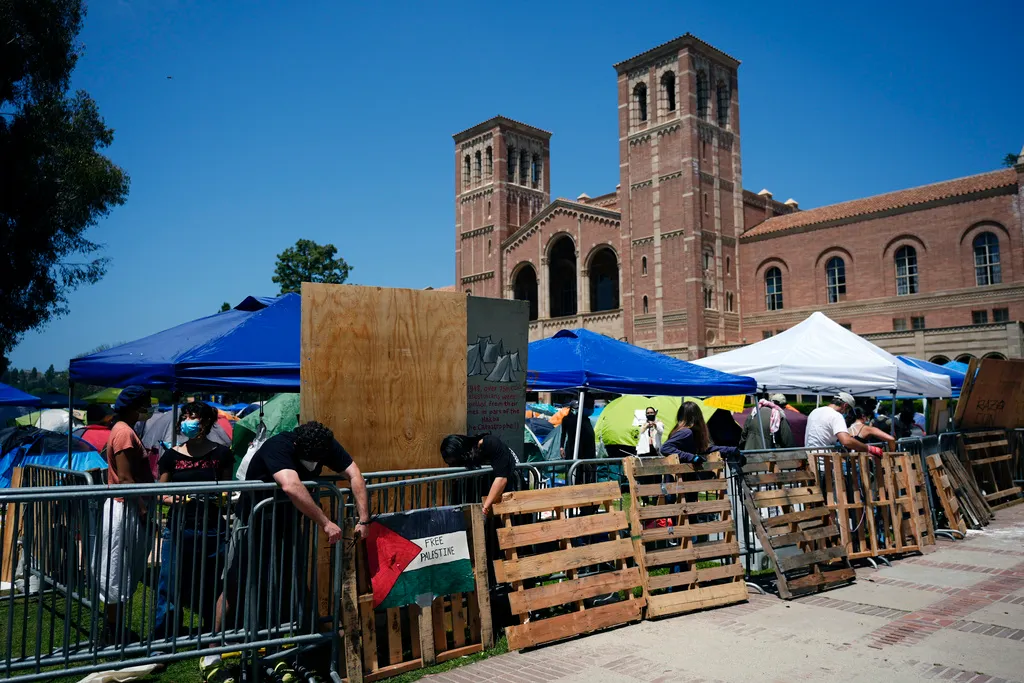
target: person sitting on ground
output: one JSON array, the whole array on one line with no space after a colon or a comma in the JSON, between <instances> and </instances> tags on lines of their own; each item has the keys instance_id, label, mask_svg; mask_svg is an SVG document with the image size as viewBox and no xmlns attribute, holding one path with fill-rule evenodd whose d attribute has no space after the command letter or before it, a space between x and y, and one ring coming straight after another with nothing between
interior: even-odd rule
<instances>
[{"instance_id":1,"label":"person sitting on ground","mask_svg":"<svg viewBox=\"0 0 1024 683\"><path fill-rule=\"evenodd\" d=\"M757 450L783 448L790 448L794 446L794 439L790 425L786 416L787 399L784 394L773 394L769 400L760 399L756 407L752 409L745 422L740 440L743 450Z\"/></svg>"},{"instance_id":2,"label":"person sitting on ground","mask_svg":"<svg viewBox=\"0 0 1024 683\"><path fill-rule=\"evenodd\" d=\"M106 638L114 642L122 642L126 639L138 639L138 634L131 632L128 622L130 618L125 609L145 569L152 539L144 532L145 522L153 502L151 497L135 496L131 498L106 498L101 513L101 524L98 586L100 598L105 606L107 622ZM133 385L124 388L116 399L114 420L105 453L108 464L107 481L109 486L132 484L150 484L154 481L148 457L134 427L137 422L143 422L149 417L151 406L151 393L142 387Z\"/></svg>"},{"instance_id":3,"label":"person sitting on ground","mask_svg":"<svg viewBox=\"0 0 1024 683\"><path fill-rule=\"evenodd\" d=\"M864 408L857 406L854 411L854 420L848 429L850 436L863 443L875 443L880 442L891 443L895 441L893 437L880 429L869 424L869 414Z\"/></svg>"},{"instance_id":4,"label":"person sitting on ground","mask_svg":"<svg viewBox=\"0 0 1024 683\"><path fill-rule=\"evenodd\" d=\"M483 505L483 514L486 518L490 514L494 504L500 501L504 492L518 490L518 476L516 470L518 459L514 451L497 437L489 434L473 436L454 434L450 434L441 441L440 450L443 459L449 466L473 469L488 465L492 468L492 476Z\"/></svg>"},{"instance_id":5,"label":"person sitting on ground","mask_svg":"<svg viewBox=\"0 0 1024 683\"><path fill-rule=\"evenodd\" d=\"M665 427L663 422L657 419L657 409L649 405L645 410L643 417L636 417L633 426L639 428L636 451L637 455L658 455L661 447Z\"/></svg>"},{"instance_id":6,"label":"person sitting on ground","mask_svg":"<svg viewBox=\"0 0 1024 683\"><path fill-rule=\"evenodd\" d=\"M839 392L829 405L818 407L808 415L805 436L805 448L832 450L837 440L845 448L850 451L867 452L877 457L881 457L883 451L875 446L870 446L854 438L849 432L847 424L847 415L853 421L853 412L856 407L854 398L848 392Z\"/></svg>"},{"instance_id":7,"label":"person sitting on ground","mask_svg":"<svg viewBox=\"0 0 1024 683\"><path fill-rule=\"evenodd\" d=\"M216 494L195 496L178 495L167 497L170 504L163 536L155 618L152 625L157 636L170 635L180 622L181 614L179 607L187 607L191 613L200 615L206 624L212 624L220 570L224 567L225 546L228 535ZM161 483L194 484L232 480L233 454L228 447L211 441L208 437L217 420L217 411L207 403L196 401L182 405L178 430L188 441L163 452L158 465Z\"/></svg>"}]
</instances>

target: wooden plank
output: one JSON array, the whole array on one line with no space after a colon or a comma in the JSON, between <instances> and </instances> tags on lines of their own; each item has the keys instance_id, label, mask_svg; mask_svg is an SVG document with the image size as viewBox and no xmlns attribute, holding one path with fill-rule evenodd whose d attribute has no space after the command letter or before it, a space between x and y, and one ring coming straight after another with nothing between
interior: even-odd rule
<instances>
[{"instance_id":1,"label":"wooden plank","mask_svg":"<svg viewBox=\"0 0 1024 683\"><path fill-rule=\"evenodd\" d=\"M637 485L635 494L644 497L650 496L673 495L717 491L727 491L728 483L726 479L717 478L696 481L674 482L667 482L663 484L641 484Z\"/></svg>"},{"instance_id":2,"label":"wooden plank","mask_svg":"<svg viewBox=\"0 0 1024 683\"><path fill-rule=\"evenodd\" d=\"M442 653L449 649L447 638L447 629L445 623L445 597L436 597L431 606L431 616L432 626L431 630L434 638L434 649L435 659Z\"/></svg>"},{"instance_id":3,"label":"wooden plank","mask_svg":"<svg viewBox=\"0 0 1024 683\"><path fill-rule=\"evenodd\" d=\"M1008 489L1002 490L985 496L986 501L994 501L1021 493L1022 489L1019 487L1013 487Z\"/></svg>"},{"instance_id":4,"label":"wooden plank","mask_svg":"<svg viewBox=\"0 0 1024 683\"><path fill-rule=\"evenodd\" d=\"M509 649L520 649L540 644L564 639L605 628L639 620L641 608L638 601L628 600L621 602L590 608L545 619L506 627Z\"/></svg>"},{"instance_id":5,"label":"wooden plank","mask_svg":"<svg viewBox=\"0 0 1024 683\"><path fill-rule=\"evenodd\" d=\"M815 504L813 503L823 504L824 500L820 492L815 493L795 493L777 496L774 496L766 500L754 500L755 504L762 508L781 506L800 505Z\"/></svg>"},{"instance_id":6,"label":"wooden plank","mask_svg":"<svg viewBox=\"0 0 1024 683\"><path fill-rule=\"evenodd\" d=\"M434 627L432 612L433 605L419 610L418 619L418 625L419 647L421 659L424 667L432 666L436 661Z\"/></svg>"},{"instance_id":7,"label":"wooden plank","mask_svg":"<svg viewBox=\"0 0 1024 683\"><path fill-rule=\"evenodd\" d=\"M1000 440L978 443L969 443L965 444L965 450L970 451L986 449L999 446L1009 446L1009 442L1004 438Z\"/></svg>"},{"instance_id":8,"label":"wooden plank","mask_svg":"<svg viewBox=\"0 0 1024 683\"><path fill-rule=\"evenodd\" d=\"M640 520L657 519L668 517L675 517L727 511L731 509L731 504L729 500L715 500L700 502L684 502L680 503L641 507L638 512Z\"/></svg>"},{"instance_id":9,"label":"wooden plank","mask_svg":"<svg viewBox=\"0 0 1024 683\"><path fill-rule=\"evenodd\" d=\"M4 520L2 544L2 566L0 566L0 580L7 583L13 583L13 574L15 570L14 562L16 551L16 542L21 536L24 519L24 505L17 503L8 503ZM14 467L12 473L10 489L20 488L23 477L23 467ZM17 516L17 524L14 523Z\"/></svg>"},{"instance_id":10,"label":"wooden plank","mask_svg":"<svg viewBox=\"0 0 1024 683\"><path fill-rule=\"evenodd\" d=\"M774 547L779 548L791 545L836 537L840 537L840 531L838 527L834 525L828 525L811 529L783 534L771 537L771 541Z\"/></svg>"},{"instance_id":11,"label":"wooden plank","mask_svg":"<svg viewBox=\"0 0 1024 683\"><path fill-rule=\"evenodd\" d=\"M1015 457L1011 454L1007 454L1003 455L977 459L978 460L971 459L970 464L975 467L1000 462L1010 461Z\"/></svg>"},{"instance_id":12,"label":"wooden plank","mask_svg":"<svg viewBox=\"0 0 1024 683\"><path fill-rule=\"evenodd\" d=\"M343 566L341 603L342 615L342 624L344 631L344 641L346 676L351 683L360 683L363 679L363 662L361 656L363 641L360 625L356 563L357 552L342 552L342 559ZM348 520L346 524L346 538L353 538L353 520Z\"/></svg>"},{"instance_id":13,"label":"wooden plank","mask_svg":"<svg viewBox=\"0 0 1024 683\"><path fill-rule=\"evenodd\" d=\"M962 422L976 378L976 372L978 368L978 360L973 358L968 361L968 366L954 413L954 425L958 428L962 428Z\"/></svg>"},{"instance_id":14,"label":"wooden plank","mask_svg":"<svg viewBox=\"0 0 1024 683\"><path fill-rule=\"evenodd\" d=\"M509 528L497 528L497 534L500 547L505 549L552 542L565 538L572 538L612 532L629 528L626 512L614 511L604 514L597 514L565 519L538 522Z\"/></svg>"},{"instance_id":15,"label":"wooden plank","mask_svg":"<svg viewBox=\"0 0 1024 683\"><path fill-rule=\"evenodd\" d=\"M650 550L645 553L645 562L649 568L669 564L687 562L738 555L739 550L737 541L722 541L685 547Z\"/></svg>"},{"instance_id":16,"label":"wooden plank","mask_svg":"<svg viewBox=\"0 0 1024 683\"><path fill-rule=\"evenodd\" d=\"M455 659L483 652L483 645L478 643L446 651L437 656L437 663L443 663Z\"/></svg>"},{"instance_id":17,"label":"wooden plank","mask_svg":"<svg viewBox=\"0 0 1024 683\"><path fill-rule=\"evenodd\" d=\"M412 605L407 608L409 626L411 655L412 659L422 659L421 641L419 633L419 626L421 618L422 609L416 605Z\"/></svg>"},{"instance_id":18,"label":"wooden plank","mask_svg":"<svg viewBox=\"0 0 1024 683\"><path fill-rule=\"evenodd\" d=\"M695 468L692 464L675 462L673 463L661 463L647 462L635 467L634 476L639 477L685 474L691 474L697 472L716 472L725 468L725 463L720 461L716 462L704 462L700 467Z\"/></svg>"},{"instance_id":19,"label":"wooden plank","mask_svg":"<svg viewBox=\"0 0 1024 683\"><path fill-rule=\"evenodd\" d=\"M389 664L394 665L403 662L403 651L401 621L401 612L400 608L388 608L386 612L388 628L388 640Z\"/></svg>"},{"instance_id":20,"label":"wooden plank","mask_svg":"<svg viewBox=\"0 0 1024 683\"><path fill-rule=\"evenodd\" d=\"M653 596L649 599L647 609L647 618L654 618L747 601L747 589L745 583L740 580L728 583L705 587L697 587L682 591Z\"/></svg>"},{"instance_id":21,"label":"wooden plank","mask_svg":"<svg viewBox=\"0 0 1024 683\"><path fill-rule=\"evenodd\" d=\"M796 471L778 472L768 472L750 475L746 475L745 478L750 485L760 485L810 482L816 481L816 476L811 470L797 470Z\"/></svg>"},{"instance_id":22,"label":"wooden plank","mask_svg":"<svg viewBox=\"0 0 1024 683\"><path fill-rule=\"evenodd\" d=\"M382 668L364 677L364 681L371 683L389 678L422 668L424 665L421 659L416 659Z\"/></svg>"},{"instance_id":23,"label":"wooden plank","mask_svg":"<svg viewBox=\"0 0 1024 683\"><path fill-rule=\"evenodd\" d=\"M761 521L766 528L785 526L797 523L830 516L831 512L827 507L808 508L800 511L786 513L771 517L761 517Z\"/></svg>"},{"instance_id":24,"label":"wooden plank","mask_svg":"<svg viewBox=\"0 0 1024 683\"><path fill-rule=\"evenodd\" d=\"M823 571L820 575L812 574L788 580L789 589L793 597L822 590L843 583L855 580L856 574L853 568L843 567L838 569Z\"/></svg>"},{"instance_id":25,"label":"wooden plank","mask_svg":"<svg viewBox=\"0 0 1024 683\"><path fill-rule=\"evenodd\" d=\"M965 399L962 392L958 404L958 413L960 402L966 405L957 425L960 429L967 430L977 428L991 429L995 428L1010 429L1024 424L1024 360L1003 360L987 358L981 360L969 396Z\"/></svg>"},{"instance_id":26,"label":"wooden plank","mask_svg":"<svg viewBox=\"0 0 1024 683\"><path fill-rule=\"evenodd\" d=\"M488 562L486 547L486 531L481 504L475 504L468 509L471 520L472 546L472 553L474 576L476 590L475 597L479 623L479 633L480 641L485 649L491 649L494 644L494 637L490 602L489 581L487 568Z\"/></svg>"},{"instance_id":27,"label":"wooden plank","mask_svg":"<svg viewBox=\"0 0 1024 683\"><path fill-rule=\"evenodd\" d=\"M792 463L795 465L801 462L805 462L810 451L804 450L802 451L767 451L756 453L749 453L745 454L745 462L750 464L765 463L776 463L779 469L788 469L778 463Z\"/></svg>"},{"instance_id":28,"label":"wooden plank","mask_svg":"<svg viewBox=\"0 0 1024 683\"><path fill-rule=\"evenodd\" d=\"M594 484L588 484L505 493L501 502L493 505L493 513L497 515L526 514L548 511L558 507L569 509L590 505L595 505L607 500L620 498L619 488L617 482L603 482Z\"/></svg>"},{"instance_id":29,"label":"wooden plank","mask_svg":"<svg viewBox=\"0 0 1024 683\"><path fill-rule=\"evenodd\" d=\"M840 546L835 547L826 548L798 555L784 557L780 558L779 563L780 568L783 572L815 564L843 558L846 554L846 549Z\"/></svg>"},{"instance_id":30,"label":"wooden plank","mask_svg":"<svg viewBox=\"0 0 1024 683\"><path fill-rule=\"evenodd\" d=\"M332 428L335 437L357 456L364 472L445 466L437 446L446 434L465 433L467 411L466 340L466 298L464 293L305 283L302 287L300 391L301 421L314 419ZM379 406L368 414L365 408L366 397L371 395Z\"/></svg>"},{"instance_id":31,"label":"wooden plank","mask_svg":"<svg viewBox=\"0 0 1024 683\"><path fill-rule=\"evenodd\" d=\"M666 527L656 527L649 529L643 529L640 536L644 542L649 542L671 540L677 540L685 534L689 537L719 534L735 531L735 523L732 519L727 521L712 522Z\"/></svg>"},{"instance_id":32,"label":"wooden plank","mask_svg":"<svg viewBox=\"0 0 1024 683\"><path fill-rule=\"evenodd\" d=\"M630 539L615 539L610 541L582 546L529 557L495 562L495 571L497 580L502 583L510 583L564 571L573 570L588 566L633 557L633 547Z\"/></svg>"},{"instance_id":33,"label":"wooden plank","mask_svg":"<svg viewBox=\"0 0 1024 683\"><path fill-rule=\"evenodd\" d=\"M363 656L363 675L365 680L367 676L379 668L378 659L376 633L376 619L371 598L371 602L360 602Z\"/></svg>"},{"instance_id":34,"label":"wooden plank","mask_svg":"<svg viewBox=\"0 0 1024 683\"><path fill-rule=\"evenodd\" d=\"M466 628L467 630L467 618L466 609L464 605L464 594L460 593L456 593L451 596L452 606L452 618L453 644L455 648L459 648L464 647L467 643Z\"/></svg>"},{"instance_id":35,"label":"wooden plank","mask_svg":"<svg viewBox=\"0 0 1024 683\"><path fill-rule=\"evenodd\" d=\"M651 590L656 590L691 584L709 582L726 578L744 577L744 566L735 561L735 563L700 569L691 569L685 572L663 574L649 577L649 586Z\"/></svg>"},{"instance_id":36,"label":"wooden plank","mask_svg":"<svg viewBox=\"0 0 1024 683\"><path fill-rule=\"evenodd\" d=\"M514 614L524 614L542 609L576 602L619 591L628 591L642 584L637 566L609 572L604 572L551 584L510 592L509 597L511 609Z\"/></svg>"}]
</instances>

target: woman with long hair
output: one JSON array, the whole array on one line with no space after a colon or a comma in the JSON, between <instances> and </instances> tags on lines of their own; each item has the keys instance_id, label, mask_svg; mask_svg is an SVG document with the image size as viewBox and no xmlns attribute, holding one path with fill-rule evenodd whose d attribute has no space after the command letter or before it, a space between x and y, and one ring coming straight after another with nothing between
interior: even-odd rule
<instances>
[{"instance_id":1,"label":"woman with long hair","mask_svg":"<svg viewBox=\"0 0 1024 683\"><path fill-rule=\"evenodd\" d=\"M854 410L854 420L848 429L851 436L859 441L863 443L875 443L880 442L887 443L895 441L894 437L882 430L869 424L869 418L867 413L864 408L857 406Z\"/></svg>"},{"instance_id":2,"label":"woman with long hair","mask_svg":"<svg viewBox=\"0 0 1024 683\"><path fill-rule=\"evenodd\" d=\"M683 401L677 413L677 424L669 436L664 442L661 449L662 455L677 455L681 461L699 464L705 461L713 448L708 428L699 405L690 401Z\"/></svg>"}]
</instances>

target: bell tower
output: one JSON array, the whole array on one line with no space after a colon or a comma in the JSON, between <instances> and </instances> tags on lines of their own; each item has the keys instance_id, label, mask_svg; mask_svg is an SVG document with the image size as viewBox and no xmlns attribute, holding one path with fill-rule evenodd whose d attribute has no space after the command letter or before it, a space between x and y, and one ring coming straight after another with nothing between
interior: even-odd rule
<instances>
[{"instance_id":1,"label":"bell tower","mask_svg":"<svg viewBox=\"0 0 1024 683\"><path fill-rule=\"evenodd\" d=\"M455 135L455 194L456 286L472 295L502 298L508 275L504 270L501 244L517 229L528 221L550 203L550 132L498 116Z\"/></svg>"}]
</instances>

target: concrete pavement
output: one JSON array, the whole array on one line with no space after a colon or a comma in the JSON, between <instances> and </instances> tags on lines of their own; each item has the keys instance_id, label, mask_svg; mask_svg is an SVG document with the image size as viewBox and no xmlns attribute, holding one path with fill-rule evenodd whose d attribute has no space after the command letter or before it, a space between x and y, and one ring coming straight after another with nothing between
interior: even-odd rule
<instances>
[{"instance_id":1,"label":"concrete pavement","mask_svg":"<svg viewBox=\"0 0 1024 683\"><path fill-rule=\"evenodd\" d=\"M858 569L856 584L788 602L771 596L751 595L748 603L683 616L630 625L521 653L511 653L424 678L431 683L474 683L485 680L506 683L603 683L607 682L684 683L826 681L860 682L948 680L979 683L1024 682L1024 509L1024 505L997 512L995 521L983 532L969 532L966 540L951 542L941 539L923 555L894 561L892 568Z\"/></svg>"}]
</instances>

